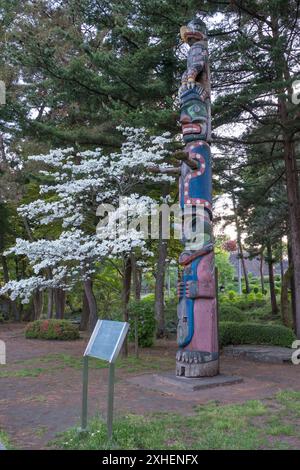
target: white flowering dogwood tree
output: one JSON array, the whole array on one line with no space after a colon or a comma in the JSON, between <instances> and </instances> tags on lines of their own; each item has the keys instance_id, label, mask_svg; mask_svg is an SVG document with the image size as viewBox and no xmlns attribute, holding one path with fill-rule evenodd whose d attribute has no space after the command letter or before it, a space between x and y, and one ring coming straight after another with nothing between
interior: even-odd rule
<instances>
[{"instance_id":1,"label":"white flowering dogwood tree","mask_svg":"<svg viewBox=\"0 0 300 470\"><path fill-rule=\"evenodd\" d=\"M18 212L35 236L40 225L49 226L54 223L59 225L58 235L54 239L45 237L41 238L34 236L29 239L17 239L15 245L7 251L6 255L12 254L26 256L32 269L32 275L25 279L10 281L0 290L0 294L8 293L12 299L20 298L23 303L29 302L33 292L59 288L68 291L78 280L83 281L90 312L90 329L94 326L97 316L96 302L92 289L92 278L103 260L128 256L135 250L139 250L145 258L151 254L147 248L147 237L133 225L125 228L123 224L116 234L114 229L126 210L129 221L132 217L147 215L152 201L151 197L137 195L137 189L147 183L154 183L174 180L168 173L168 166L165 160L168 155L166 146L170 141L169 135L150 136L145 129L119 128L126 138L119 152L106 154L99 148L94 150L76 151L72 148L51 150L47 155L36 155L28 158L32 161L36 162L43 168L39 171L46 177L47 184L41 184L39 189L40 197L36 200L18 208ZM99 207L105 208L107 204L112 205L117 209L107 218L107 223L98 225L99 220L96 214ZM160 171L147 171L158 167ZM118 206L122 196L122 206Z\"/></svg>"}]
</instances>

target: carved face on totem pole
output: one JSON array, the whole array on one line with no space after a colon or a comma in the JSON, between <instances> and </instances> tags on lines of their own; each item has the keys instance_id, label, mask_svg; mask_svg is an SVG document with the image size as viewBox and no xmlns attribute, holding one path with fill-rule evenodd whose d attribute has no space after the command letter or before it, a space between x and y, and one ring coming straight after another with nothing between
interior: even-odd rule
<instances>
[{"instance_id":1,"label":"carved face on totem pole","mask_svg":"<svg viewBox=\"0 0 300 470\"><path fill-rule=\"evenodd\" d=\"M183 139L185 143L191 142L197 140L206 140L208 133L208 127L207 123L208 119L208 111L207 92L201 87L196 85L193 89L188 89L181 94L181 105L180 122L182 126Z\"/></svg>"}]
</instances>

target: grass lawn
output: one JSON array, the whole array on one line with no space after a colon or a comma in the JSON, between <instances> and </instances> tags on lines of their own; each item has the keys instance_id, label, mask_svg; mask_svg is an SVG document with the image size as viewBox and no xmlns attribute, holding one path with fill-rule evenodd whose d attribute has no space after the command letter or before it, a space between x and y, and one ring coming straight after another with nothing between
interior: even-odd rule
<instances>
[{"instance_id":1,"label":"grass lawn","mask_svg":"<svg viewBox=\"0 0 300 470\"><path fill-rule=\"evenodd\" d=\"M13 363L14 368L12 369L11 364L7 365L1 366L0 374L0 378L19 377L37 377L44 373L55 372L60 369L73 368L81 370L83 366L83 358L70 355L70 354L59 353L57 354L51 354L30 359L20 360ZM127 373L138 373L142 372L167 370L173 367L174 363L174 359L167 356L156 357L154 362L152 356L143 355L142 357L138 358L130 354L127 358L119 357L116 363L116 368L125 369ZM94 369L103 369L108 367L108 362L97 359L89 358L89 368Z\"/></svg>"},{"instance_id":2,"label":"grass lawn","mask_svg":"<svg viewBox=\"0 0 300 470\"><path fill-rule=\"evenodd\" d=\"M91 414L98 413L91 422L88 434L79 436L74 426L80 415L82 384L82 353L84 342L35 342L31 350L29 342L20 334L21 328L9 330L13 344L14 358L0 368L1 394L0 407L1 423L0 440L7 448L30 449L110 449L195 449L290 449L300 448L300 404L299 377L294 366L255 364L250 365L246 361L223 358L223 373L241 375L245 382L237 387L225 387L224 392L219 388L201 392L201 407L196 393L192 398L146 390L144 392L126 379L133 375L174 370L175 342L160 341L152 349L141 349L138 360L132 353L127 359L120 357L117 364L117 388L119 412L115 414L114 437L113 443L108 443L106 437L106 425L101 419L106 410L107 378L106 362L90 359L90 367L93 371L90 378ZM287 388L298 392L287 391L276 393ZM248 390L248 381L252 384Z\"/></svg>"},{"instance_id":3,"label":"grass lawn","mask_svg":"<svg viewBox=\"0 0 300 470\"><path fill-rule=\"evenodd\" d=\"M112 443L107 442L106 435L106 425L98 418L93 419L89 424L89 433L80 435L75 427L59 435L56 441L51 443L52 447L63 449L109 449L113 448L122 449L147 449L152 450L159 449L172 450L230 449L294 449L299 448L300 438L300 392L284 391L265 401L251 400L241 404L220 405L214 402L196 407L193 415L185 416L168 413L151 414L146 416L134 415L127 415L115 420L114 427L114 438Z\"/></svg>"}]
</instances>

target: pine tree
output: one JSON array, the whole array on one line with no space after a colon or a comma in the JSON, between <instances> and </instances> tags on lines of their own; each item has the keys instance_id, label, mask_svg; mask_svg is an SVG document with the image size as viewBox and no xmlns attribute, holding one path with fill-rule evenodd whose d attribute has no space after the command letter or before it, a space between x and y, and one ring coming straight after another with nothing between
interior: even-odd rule
<instances>
[{"instance_id":1,"label":"pine tree","mask_svg":"<svg viewBox=\"0 0 300 470\"><path fill-rule=\"evenodd\" d=\"M234 148L239 160L245 153L245 146L252 149L265 143L266 149L265 160L269 160L270 166L279 157L284 164L282 174L285 178L289 217L289 225L288 230L290 235L294 272L296 323L297 336L300 337L300 211L299 170L297 162L297 154L299 150L299 110L292 102L292 84L299 73L299 5L297 1L269 0L262 2L254 0L232 0L228 5L227 17L232 30L230 35L220 36L216 40L220 47L214 51L213 81L223 90L216 101L214 111L215 121L218 125L228 123L245 132L237 138L228 138L220 135L216 138L227 150L227 164L230 165L230 157ZM254 135L253 131L259 124L259 131Z\"/></svg>"}]
</instances>

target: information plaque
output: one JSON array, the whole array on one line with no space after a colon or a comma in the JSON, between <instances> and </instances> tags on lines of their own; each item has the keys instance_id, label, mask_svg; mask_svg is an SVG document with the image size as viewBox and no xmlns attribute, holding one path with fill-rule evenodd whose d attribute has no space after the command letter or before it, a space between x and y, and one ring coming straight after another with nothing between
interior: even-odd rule
<instances>
[{"instance_id":1,"label":"information plaque","mask_svg":"<svg viewBox=\"0 0 300 470\"><path fill-rule=\"evenodd\" d=\"M110 363L114 363L117 358L129 328L128 323L115 321L102 320L98 320L89 342L83 356L89 356L104 360Z\"/></svg>"},{"instance_id":2,"label":"information plaque","mask_svg":"<svg viewBox=\"0 0 300 470\"><path fill-rule=\"evenodd\" d=\"M81 431L85 431L87 427L87 413L88 391L88 361L89 357L93 357L99 359L107 361L109 364L109 376L107 421L108 435L109 440L112 436L113 411L114 391L114 378L115 362L119 354L127 334L129 328L129 324L125 322L112 321L106 320L98 320L84 353L83 378L82 408Z\"/></svg>"}]
</instances>

